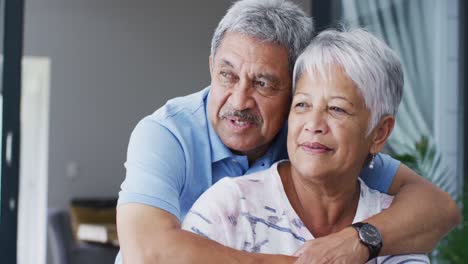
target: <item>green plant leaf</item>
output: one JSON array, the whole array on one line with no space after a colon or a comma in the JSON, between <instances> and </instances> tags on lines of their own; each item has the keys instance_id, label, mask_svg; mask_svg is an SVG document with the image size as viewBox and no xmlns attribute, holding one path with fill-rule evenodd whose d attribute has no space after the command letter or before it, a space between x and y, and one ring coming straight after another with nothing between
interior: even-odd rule
<instances>
[{"instance_id":1,"label":"green plant leaf","mask_svg":"<svg viewBox=\"0 0 468 264\"><path fill-rule=\"evenodd\" d=\"M436 145L431 142L430 138L426 136L422 136L420 140L414 143L414 146L398 146L391 149L390 155L399 160L413 170L438 186L443 190L447 192L456 200L461 204L468 205L468 194L458 197L456 187L456 178L453 171L444 161L443 155ZM455 264L468 262L468 221L465 222L448 234L440 243L436 250L436 254L431 257L439 263L446 263ZM405 153L395 153L400 149L404 149ZM465 219L468 219L468 210L465 210Z\"/></svg>"}]
</instances>

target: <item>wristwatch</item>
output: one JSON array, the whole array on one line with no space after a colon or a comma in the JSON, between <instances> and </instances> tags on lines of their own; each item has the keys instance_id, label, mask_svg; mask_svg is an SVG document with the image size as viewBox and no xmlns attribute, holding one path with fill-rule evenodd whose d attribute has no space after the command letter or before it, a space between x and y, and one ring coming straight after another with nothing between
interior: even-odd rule
<instances>
[{"instance_id":1,"label":"wristwatch","mask_svg":"<svg viewBox=\"0 0 468 264\"><path fill-rule=\"evenodd\" d=\"M381 235L378 229L374 226L368 223L358 222L351 225L357 230L360 241L363 244L369 249L369 256L368 261L378 256L381 249L383 245Z\"/></svg>"}]
</instances>

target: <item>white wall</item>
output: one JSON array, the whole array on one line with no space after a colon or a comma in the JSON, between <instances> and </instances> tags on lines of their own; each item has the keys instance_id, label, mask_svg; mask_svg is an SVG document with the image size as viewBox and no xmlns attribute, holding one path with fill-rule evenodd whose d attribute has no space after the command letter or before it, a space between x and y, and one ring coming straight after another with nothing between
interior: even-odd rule
<instances>
[{"instance_id":1,"label":"white wall","mask_svg":"<svg viewBox=\"0 0 468 264\"><path fill-rule=\"evenodd\" d=\"M170 98L199 90L209 84L208 63L209 47L212 33L232 0L185 1L179 0L164 1L144 0L27 0L25 14L25 55L44 56L51 59L49 174L48 207L67 207L70 197L91 197L116 196L125 173L123 165L130 133L139 120L162 105ZM298 1L306 11L310 11L310 3L306 0Z\"/></svg>"},{"instance_id":2,"label":"white wall","mask_svg":"<svg viewBox=\"0 0 468 264\"><path fill-rule=\"evenodd\" d=\"M18 241L17 264L46 264L46 241L47 205L48 145L49 103L50 61L44 58L36 57L24 57L22 63L21 121L20 177L19 185L20 191L18 203Z\"/></svg>"}]
</instances>

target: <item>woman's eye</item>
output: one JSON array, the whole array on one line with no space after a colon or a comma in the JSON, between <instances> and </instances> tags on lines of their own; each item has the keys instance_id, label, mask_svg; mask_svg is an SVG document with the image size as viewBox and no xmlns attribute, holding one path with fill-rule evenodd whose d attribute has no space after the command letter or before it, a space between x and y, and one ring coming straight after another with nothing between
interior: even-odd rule
<instances>
[{"instance_id":1,"label":"woman's eye","mask_svg":"<svg viewBox=\"0 0 468 264\"><path fill-rule=\"evenodd\" d=\"M299 103L294 104L294 108L298 109L299 110L305 109L308 105L306 103L302 102L297 102Z\"/></svg>"},{"instance_id":2,"label":"woman's eye","mask_svg":"<svg viewBox=\"0 0 468 264\"><path fill-rule=\"evenodd\" d=\"M329 110L330 110L336 113L347 113L344 109L334 106L330 107L329 106Z\"/></svg>"}]
</instances>

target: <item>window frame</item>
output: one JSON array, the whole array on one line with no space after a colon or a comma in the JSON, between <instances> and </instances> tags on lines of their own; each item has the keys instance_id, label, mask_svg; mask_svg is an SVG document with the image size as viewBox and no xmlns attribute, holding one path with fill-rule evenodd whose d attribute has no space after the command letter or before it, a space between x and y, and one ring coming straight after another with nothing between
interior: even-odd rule
<instances>
[{"instance_id":1,"label":"window frame","mask_svg":"<svg viewBox=\"0 0 468 264\"><path fill-rule=\"evenodd\" d=\"M3 63L2 86L3 103L2 122L1 170L0 211L0 253L2 257L2 262L9 263L17 263L17 231L18 209L19 176L20 126L21 71L21 63L23 48L24 4L24 0L4 0L4 13L2 18L4 22L3 49Z\"/></svg>"}]
</instances>

